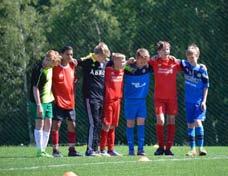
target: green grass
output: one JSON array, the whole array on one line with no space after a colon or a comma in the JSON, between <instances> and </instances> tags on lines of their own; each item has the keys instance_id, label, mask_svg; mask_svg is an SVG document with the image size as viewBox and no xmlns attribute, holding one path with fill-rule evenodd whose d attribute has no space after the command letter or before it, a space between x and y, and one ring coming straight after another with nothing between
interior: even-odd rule
<instances>
[{"instance_id":1,"label":"green grass","mask_svg":"<svg viewBox=\"0 0 228 176\"><path fill-rule=\"evenodd\" d=\"M204 157L193 157L195 158L185 157L185 153L188 151L188 147L174 147L173 150L176 156L172 157L161 156L159 157L152 155L155 149L151 146L147 146L145 150L150 161L146 162L139 162L139 156L131 157L127 156L127 146L119 146L115 149L125 155L121 157L89 157L71 158L67 157L61 158L35 158L36 151L34 147L20 147L2 146L0 149L0 176L62 176L65 171L72 171L81 176L154 176L162 176L160 175L176 176L180 175L187 176L223 176L228 175L228 151L227 147L207 147L208 155ZM67 155L67 147L61 147L62 154ZM84 154L85 146L76 148ZM51 148L48 148L48 152L51 152Z\"/></svg>"}]
</instances>

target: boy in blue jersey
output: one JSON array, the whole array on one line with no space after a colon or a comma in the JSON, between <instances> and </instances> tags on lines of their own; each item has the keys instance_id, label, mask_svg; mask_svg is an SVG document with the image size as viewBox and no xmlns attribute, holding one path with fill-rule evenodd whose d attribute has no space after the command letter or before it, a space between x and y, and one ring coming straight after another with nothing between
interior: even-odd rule
<instances>
[{"instance_id":1,"label":"boy in blue jersey","mask_svg":"<svg viewBox=\"0 0 228 176\"><path fill-rule=\"evenodd\" d=\"M124 82L124 114L127 121L127 127L126 132L127 136L127 140L129 148L129 155L135 155L134 148L134 132L135 120L137 124L138 147L137 155L141 155L141 156L145 155L144 148L144 125L145 119L147 115L146 104L146 98L148 94L150 78L151 69L148 64L148 61L150 57L148 50L142 48L137 50L136 55L136 62L128 65L125 69Z\"/></svg>"},{"instance_id":2,"label":"boy in blue jersey","mask_svg":"<svg viewBox=\"0 0 228 176\"><path fill-rule=\"evenodd\" d=\"M186 53L187 60L182 60L181 63L184 72L185 82L185 97L187 122L188 128L188 133L189 143L191 150L185 155L189 156L193 156L197 155L196 146L200 148L198 153L201 157L207 154L206 150L203 148L204 142L204 130L202 122L205 120L206 107L206 103L208 92L209 83L209 79L207 71L206 66L197 63L200 53L198 46L194 44L188 46Z\"/></svg>"}]
</instances>

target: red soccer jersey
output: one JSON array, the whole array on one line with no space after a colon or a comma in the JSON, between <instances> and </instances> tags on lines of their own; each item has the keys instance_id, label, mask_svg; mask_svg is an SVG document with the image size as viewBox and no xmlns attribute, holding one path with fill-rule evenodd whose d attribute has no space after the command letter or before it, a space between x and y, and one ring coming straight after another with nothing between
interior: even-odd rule
<instances>
[{"instance_id":1,"label":"red soccer jersey","mask_svg":"<svg viewBox=\"0 0 228 176\"><path fill-rule=\"evenodd\" d=\"M75 78L76 79L74 74L75 70L75 65L72 63L70 63L66 66L59 65L53 68L53 75L52 88L55 99L56 105L64 109L74 109L75 107L75 102L74 87L75 83L74 85Z\"/></svg>"},{"instance_id":2,"label":"red soccer jersey","mask_svg":"<svg viewBox=\"0 0 228 176\"><path fill-rule=\"evenodd\" d=\"M153 69L154 73L155 85L155 94L154 92L155 99L175 99L177 98L176 87L176 76L179 71L181 71L181 69L180 62L171 58L167 59L163 59L159 58L157 59L151 60L150 59L149 64Z\"/></svg>"},{"instance_id":3,"label":"red soccer jersey","mask_svg":"<svg viewBox=\"0 0 228 176\"><path fill-rule=\"evenodd\" d=\"M105 100L106 102L117 99L122 98L123 86L123 80L124 70L122 69L120 70L116 70L112 67L107 67L105 71Z\"/></svg>"}]
</instances>

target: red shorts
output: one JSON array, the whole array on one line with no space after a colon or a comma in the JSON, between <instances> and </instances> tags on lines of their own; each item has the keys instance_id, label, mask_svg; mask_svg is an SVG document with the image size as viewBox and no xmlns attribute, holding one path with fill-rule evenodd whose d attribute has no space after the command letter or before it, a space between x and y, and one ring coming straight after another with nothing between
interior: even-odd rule
<instances>
[{"instance_id":1,"label":"red shorts","mask_svg":"<svg viewBox=\"0 0 228 176\"><path fill-rule=\"evenodd\" d=\"M176 115L178 111L177 99L155 99L155 112L157 115L161 114L172 115Z\"/></svg>"},{"instance_id":2,"label":"red shorts","mask_svg":"<svg viewBox=\"0 0 228 176\"><path fill-rule=\"evenodd\" d=\"M113 100L115 101L105 103L104 108L104 112L103 123L106 125L112 125L117 127L118 125L120 112L121 106L121 100L119 99L117 100Z\"/></svg>"}]
</instances>

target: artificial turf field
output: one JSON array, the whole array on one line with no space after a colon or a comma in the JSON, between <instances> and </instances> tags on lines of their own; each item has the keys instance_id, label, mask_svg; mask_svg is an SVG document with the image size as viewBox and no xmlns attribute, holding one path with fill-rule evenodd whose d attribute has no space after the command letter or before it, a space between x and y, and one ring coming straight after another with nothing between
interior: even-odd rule
<instances>
[{"instance_id":1,"label":"artificial turf field","mask_svg":"<svg viewBox=\"0 0 228 176\"><path fill-rule=\"evenodd\" d=\"M74 157L52 158L36 158L35 155L36 154L35 147L30 147L22 146L24 147L0 146L0 176L63 176L64 172L68 171L72 171L79 176L167 176L217 176L228 176L228 147L206 147L208 154L207 156L187 157L184 154L188 151L188 147L173 147L172 151L176 154L172 157L162 156L154 156L153 153L156 149L152 146L146 146L145 151L150 161L145 162L139 161L140 157L136 156L127 156L127 146L117 146L116 150L124 155L121 157ZM67 147L61 147L61 151L65 157L67 155ZM85 150L85 146L81 147L77 147L77 150L83 154ZM51 148L48 148L47 152L51 153Z\"/></svg>"}]
</instances>

